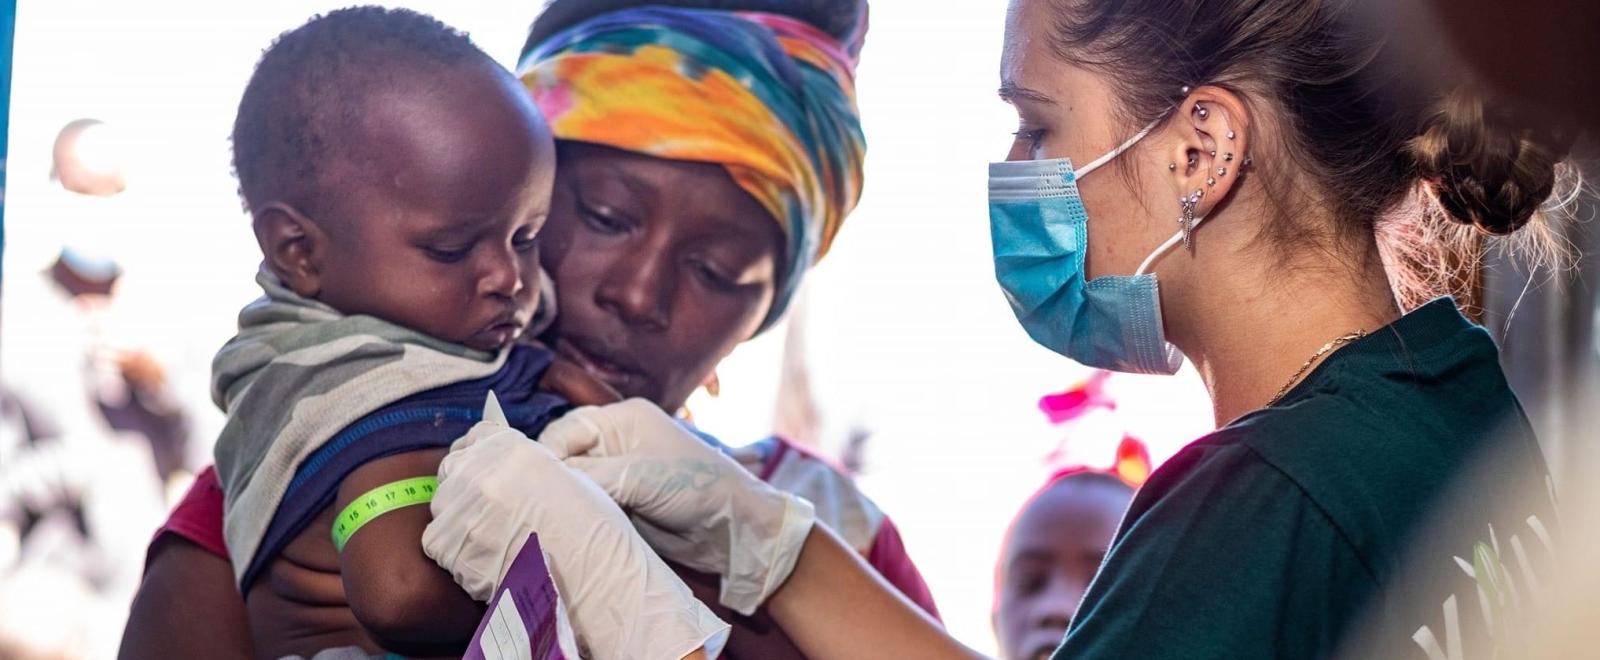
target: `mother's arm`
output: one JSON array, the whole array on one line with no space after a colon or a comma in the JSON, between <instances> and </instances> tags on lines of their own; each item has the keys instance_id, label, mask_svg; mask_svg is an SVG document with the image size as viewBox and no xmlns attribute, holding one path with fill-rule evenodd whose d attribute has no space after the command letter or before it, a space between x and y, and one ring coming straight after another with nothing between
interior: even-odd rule
<instances>
[{"instance_id":1,"label":"mother's arm","mask_svg":"<svg viewBox=\"0 0 1600 660\"><path fill-rule=\"evenodd\" d=\"M248 659L252 657L252 642L244 602L235 586L231 564L227 559L176 533L164 532L152 543L144 578L133 603L118 657L124 660L188 658Z\"/></svg>"}]
</instances>

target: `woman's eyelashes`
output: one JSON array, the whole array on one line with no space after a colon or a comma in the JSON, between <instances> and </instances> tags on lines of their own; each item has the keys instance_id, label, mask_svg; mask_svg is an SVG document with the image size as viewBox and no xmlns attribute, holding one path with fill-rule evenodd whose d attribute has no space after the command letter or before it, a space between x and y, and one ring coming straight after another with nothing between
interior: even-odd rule
<instances>
[{"instance_id":1,"label":"woman's eyelashes","mask_svg":"<svg viewBox=\"0 0 1600 660\"><path fill-rule=\"evenodd\" d=\"M1048 132L1046 129L1033 129L1023 128L1013 133L1015 142L1024 146L1029 154L1036 154L1041 146Z\"/></svg>"},{"instance_id":2,"label":"woman's eyelashes","mask_svg":"<svg viewBox=\"0 0 1600 660\"><path fill-rule=\"evenodd\" d=\"M579 199L576 204L579 216L586 225L598 232L609 234L618 234L625 233L628 228L627 222L612 210L588 204Z\"/></svg>"},{"instance_id":3,"label":"woman's eyelashes","mask_svg":"<svg viewBox=\"0 0 1600 660\"><path fill-rule=\"evenodd\" d=\"M725 291L731 291L737 288L739 283L734 277L727 275L725 271L706 261L697 259L690 262L690 266L696 277L709 286L714 289Z\"/></svg>"}]
</instances>

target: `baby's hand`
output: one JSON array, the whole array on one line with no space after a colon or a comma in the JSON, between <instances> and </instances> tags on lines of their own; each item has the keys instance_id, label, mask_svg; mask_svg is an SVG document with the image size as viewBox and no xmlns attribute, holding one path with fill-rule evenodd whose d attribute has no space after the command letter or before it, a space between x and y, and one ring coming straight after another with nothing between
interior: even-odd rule
<instances>
[{"instance_id":1,"label":"baby's hand","mask_svg":"<svg viewBox=\"0 0 1600 660\"><path fill-rule=\"evenodd\" d=\"M558 355L538 383L539 389L559 394L576 406L604 405L623 401L622 396L606 384L594 378L583 368Z\"/></svg>"}]
</instances>

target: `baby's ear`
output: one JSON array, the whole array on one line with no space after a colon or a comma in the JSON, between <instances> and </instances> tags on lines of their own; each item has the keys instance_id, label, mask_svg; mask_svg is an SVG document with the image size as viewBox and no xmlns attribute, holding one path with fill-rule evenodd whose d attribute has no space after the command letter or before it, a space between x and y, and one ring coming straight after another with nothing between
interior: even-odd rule
<instances>
[{"instance_id":1,"label":"baby's ear","mask_svg":"<svg viewBox=\"0 0 1600 660\"><path fill-rule=\"evenodd\" d=\"M320 266L322 255L328 250L326 235L315 223L290 205L280 202L272 202L262 206L253 212L253 228L266 265L281 280L298 295L314 299L321 291Z\"/></svg>"}]
</instances>

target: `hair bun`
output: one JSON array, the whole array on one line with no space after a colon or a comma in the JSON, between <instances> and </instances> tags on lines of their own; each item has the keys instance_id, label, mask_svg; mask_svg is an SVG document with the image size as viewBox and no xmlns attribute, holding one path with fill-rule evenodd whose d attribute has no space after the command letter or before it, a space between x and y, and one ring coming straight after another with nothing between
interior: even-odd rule
<instances>
[{"instance_id":1,"label":"hair bun","mask_svg":"<svg viewBox=\"0 0 1600 660\"><path fill-rule=\"evenodd\" d=\"M1419 178L1432 188L1440 204L1451 219L1497 237L1510 234L1525 226L1551 195L1556 182L1556 165L1564 159L1571 140L1521 125L1511 113L1498 108L1487 108L1483 98L1464 89L1447 94L1436 111L1427 117L1419 135L1410 142L1409 152L1416 164Z\"/></svg>"}]
</instances>

